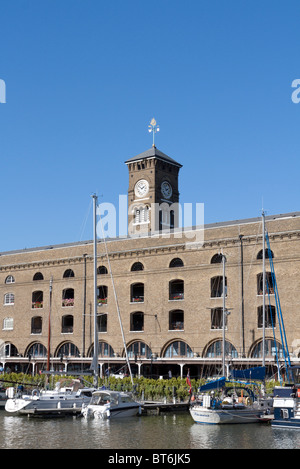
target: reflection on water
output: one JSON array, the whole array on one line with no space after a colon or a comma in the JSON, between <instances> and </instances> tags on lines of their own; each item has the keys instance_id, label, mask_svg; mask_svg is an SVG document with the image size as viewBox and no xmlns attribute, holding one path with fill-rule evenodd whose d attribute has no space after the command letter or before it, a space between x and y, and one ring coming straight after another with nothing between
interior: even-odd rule
<instances>
[{"instance_id":1,"label":"reflection on water","mask_svg":"<svg viewBox=\"0 0 300 469\"><path fill-rule=\"evenodd\" d=\"M274 429L269 425L250 424L246 425L228 425L220 426L195 424L188 413L168 414L157 416L144 416L112 421L106 420L88 420L72 417L53 419L46 419L11 416L3 410L0 414L0 449L7 449L17 448L22 449L118 449L163 449L167 450L176 449L247 449L287 449L300 448L300 431L284 429Z\"/></svg>"}]
</instances>

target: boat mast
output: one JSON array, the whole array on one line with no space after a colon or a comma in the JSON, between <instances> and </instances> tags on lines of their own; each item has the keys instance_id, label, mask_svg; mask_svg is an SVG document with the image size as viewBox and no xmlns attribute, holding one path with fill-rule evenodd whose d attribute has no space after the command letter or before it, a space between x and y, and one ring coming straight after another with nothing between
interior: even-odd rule
<instances>
[{"instance_id":1,"label":"boat mast","mask_svg":"<svg viewBox=\"0 0 300 469\"><path fill-rule=\"evenodd\" d=\"M94 253L94 345L93 368L94 378L93 383L96 388L98 385L98 338L97 315L97 241L96 220L96 216L97 202L98 198L94 193L93 198L93 231Z\"/></svg>"},{"instance_id":2,"label":"boat mast","mask_svg":"<svg viewBox=\"0 0 300 469\"><path fill-rule=\"evenodd\" d=\"M226 259L224 255L222 254L223 275L223 306L222 331L223 335L222 340L222 348L223 346L222 355L222 362L223 372L223 376L225 376L225 322L226 318L225 299L226 295L225 288L226 288L225 283L226 283L225 278L225 265Z\"/></svg>"},{"instance_id":3,"label":"boat mast","mask_svg":"<svg viewBox=\"0 0 300 469\"><path fill-rule=\"evenodd\" d=\"M263 312L262 317L263 325L262 356L262 365L265 366L265 290L266 282L265 261L265 214L263 209L262 211L262 237L263 241L262 245L263 251Z\"/></svg>"},{"instance_id":4,"label":"boat mast","mask_svg":"<svg viewBox=\"0 0 300 469\"><path fill-rule=\"evenodd\" d=\"M49 290L49 309L48 328L48 342L47 361L47 371L50 371L50 352L51 334L51 318L52 300L52 284L53 278L51 275L50 279Z\"/></svg>"}]
</instances>

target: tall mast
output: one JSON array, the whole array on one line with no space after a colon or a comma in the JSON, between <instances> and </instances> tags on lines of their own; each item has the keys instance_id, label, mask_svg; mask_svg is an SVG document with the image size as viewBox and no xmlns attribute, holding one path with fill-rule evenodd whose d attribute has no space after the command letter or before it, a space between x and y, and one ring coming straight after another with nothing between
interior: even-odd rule
<instances>
[{"instance_id":1,"label":"tall mast","mask_svg":"<svg viewBox=\"0 0 300 469\"><path fill-rule=\"evenodd\" d=\"M263 323L263 336L262 357L263 355L262 361L262 365L265 366L265 290L266 282L265 261L265 214L263 210L262 211L262 236L263 240L262 244L263 252L263 319L262 317Z\"/></svg>"},{"instance_id":2,"label":"tall mast","mask_svg":"<svg viewBox=\"0 0 300 469\"><path fill-rule=\"evenodd\" d=\"M94 379L93 383L96 388L98 384L98 338L97 315L97 241L96 218L97 202L98 198L94 193L93 198L93 229L94 251L94 352L93 361Z\"/></svg>"},{"instance_id":3,"label":"tall mast","mask_svg":"<svg viewBox=\"0 0 300 469\"><path fill-rule=\"evenodd\" d=\"M51 318L52 300L52 283L53 279L51 275L50 279L49 290L49 309L48 328L48 341L47 360L47 371L50 371L50 353L51 335Z\"/></svg>"},{"instance_id":4,"label":"tall mast","mask_svg":"<svg viewBox=\"0 0 300 469\"><path fill-rule=\"evenodd\" d=\"M226 288L225 283L226 285L225 276L225 265L226 259L224 255L222 253L223 276L223 308L222 331L223 335L222 340L222 344L223 348L222 353L223 376L225 376L225 328L226 313L225 304L225 299L226 295L225 288Z\"/></svg>"}]
</instances>

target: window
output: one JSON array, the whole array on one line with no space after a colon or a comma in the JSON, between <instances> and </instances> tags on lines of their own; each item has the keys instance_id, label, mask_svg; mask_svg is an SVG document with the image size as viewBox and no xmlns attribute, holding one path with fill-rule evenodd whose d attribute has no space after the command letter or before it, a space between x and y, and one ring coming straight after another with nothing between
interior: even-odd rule
<instances>
[{"instance_id":1,"label":"window","mask_svg":"<svg viewBox=\"0 0 300 469\"><path fill-rule=\"evenodd\" d=\"M267 328L271 328L276 326L276 311L274 306L265 306L265 327ZM263 328L263 306L259 306L257 312L258 316L258 328Z\"/></svg>"},{"instance_id":2,"label":"window","mask_svg":"<svg viewBox=\"0 0 300 469\"><path fill-rule=\"evenodd\" d=\"M223 277L221 276L216 276L211 279L211 298L222 297L223 295ZM225 294L227 297L227 277L225 277Z\"/></svg>"},{"instance_id":3,"label":"window","mask_svg":"<svg viewBox=\"0 0 300 469\"><path fill-rule=\"evenodd\" d=\"M3 357L17 357L18 355L18 351L16 347L13 344L9 343L5 343L1 345L0 350L0 356Z\"/></svg>"},{"instance_id":4,"label":"window","mask_svg":"<svg viewBox=\"0 0 300 469\"><path fill-rule=\"evenodd\" d=\"M185 342L181 341L173 341L167 348L165 352L164 356L169 358L176 357L192 357L193 355L192 349Z\"/></svg>"},{"instance_id":5,"label":"window","mask_svg":"<svg viewBox=\"0 0 300 469\"><path fill-rule=\"evenodd\" d=\"M97 287L97 299L98 305L107 304L108 291L108 287L103 285Z\"/></svg>"},{"instance_id":6,"label":"window","mask_svg":"<svg viewBox=\"0 0 300 469\"><path fill-rule=\"evenodd\" d=\"M10 284L15 283L15 280L13 276L12 275L8 275L10 276L7 276L5 280L5 284Z\"/></svg>"},{"instance_id":7,"label":"window","mask_svg":"<svg viewBox=\"0 0 300 469\"><path fill-rule=\"evenodd\" d=\"M138 302L144 302L144 284L142 283L136 283L131 285L131 296L130 301L135 303Z\"/></svg>"},{"instance_id":8,"label":"window","mask_svg":"<svg viewBox=\"0 0 300 469\"><path fill-rule=\"evenodd\" d=\"M14 302L15 298L13 293L8 293L4 295L4 305L14 305Z\"/></svg>"},{"instance_id":9,"label":"window","mask_svg":"<svg viewBox=\"0 0 300 469\"><path fill-rule=\"evenodd\" d=\"M184 312L181 310L174 310L169 312L169 330L184 330Z\"/></svg>"},{"instance_id":10,"label":"window","mask_svg":"<svg viewBox=\"0 0 300 469\"><path fill-rule=\"evenodd\" d=\"M265 249L265 257L266 259L270 258L274 258L274 255L272 251L268 249ZM260 250L258 254L257 253L257 258L258 260L263 259L263 250Z\"/></svg>"},{"instance_id":11,"label":"window","mask_svg":"<svg viewBox=\"0 0 300 469\"><path fill-rule=\"evenodd\" d=\"M65 356L66 357L79 357L80 355L80 353L78 347L76 346L71 342L65 342L58 350L56 356L61 357Z\"/></svg>"},{"instance_id":12,"label":"window","mask_svg":"<svg viewBox=\"0 0 300 469\"><path fill-rule=\"evenodd\" d=\"M149 215L150 210L149 206L145 205L147 206L136 207L134 210L134 223L137 224L145 223L149 223L150 220Z\"/></svg>"},{"instance_id":13,"label":"window","mask_svg":"<svg viewBox=\"0 0 300 469\"><path fill-rule=\"evenodd\" d=\"M144 313L142 312L135 312L130 314L130 331L143 331L144 329Z\"/></svg>"},{"instance_id":14,"label":"window","mask_svg":"<svg viewBox=\"0 0 300 469\"><path fill-rule=\"evenodd\" d=\"M222 256L223 258L222 254L218 253L214 255L211 259L211 264L220 263L222 263Z\"/></svg>"},{"instance_id":15,"label":"window","mask_svg":"<svg viewBox=\"0 0 300 469\"><path fill-rule=\"evenodd\" d=\"M31 318L31 334L41 334L42 332L42 317L38 316Z\"/></svg>"},{"instance_id":16,"label":"window","mask_svg":"<svg viewBox=\"0 0 300 469\"><path fill-rule=\"evenodd\" d=\"M73 329L74 321L73 315L64 315L62 318L62 324L61 333L73 333Z\"/></svg>"},{"instance_id":17,"label":"window","mask_svg":"<svg viewBox=\"0 0 300 469\"><path fill-rule=\"evenodd\" d=\"M273 277L271 273L272 272L266 272L265 275L266 283L265 290L265 294L274 294L274 288ZM257 294L259 295L263 295L263 273L259 273L257 276Z\"/></svg>"},{"instance_id":18,"label":"window","mask_svg":"<svg viewBox=\"0 0 300 469\"><path fill-rule=\"evenodd\" d=\"M31 357L37 358L40 357L42 358L47 356L47 350L45 346L39 343L35 343L31 345L26 354L26 356Z\"/></svg>"},{"instance_id":19,"label":"window","mask_svg":"<svg viewBox=\"0 0 300 469\"><path fill-rule=\"evenodd\" d=\"M103 266L99 266L97 269L97 274L100 275L104 275L108 274L108 271L106 267L102 265Z\"/></svg>"},{"instance_id":20,"label":"window","mask_svg":"<svg viewBox=\"0 0 300 469\"><path fill-rule=\"evenodd\" d=\"M98 355L101 357L113 357L114 355L114 351L112 347L107 343L102 341L100 341L98 345Z\"/></svg>"},{"instance_id":21,"label":"window","mask_svg":"<svg viewBox=\"0 0 300 469\"><path fill-rule=\"evenodd\" d=\"M98 332L103 333L103 332L107 332L107 314L105 313L103 314L99 314L97 317L97 322Z\"/></svg>"},{"instance_id":22,"label":"window","mask_svg":"<svg viewBox=\"0 0 300 469\"><path fill-rule=\"evenodd\" d=\"M140 262L136 262L132 265L131 270L132 271L143 271L144 269L144 267L142 263Z\"/></svg>"},{"instance_id":23,"label":"window","mask_svg":"<svg viewBox=\"0 0 300 469\"><path fill-rule=\"evenodd\" d=\"M169 300L183 300L184 298L184 281L182 280L174 280L169 282Z\"/></svg>"},{"instance_id":24,"label":"window","mask_svg":"<svg viewBox=\"0 0 300 469\"><path fill-rule=\"evenodd\" d=\"M64 278L71 278L75 277L74 272L72 269L68 269L64 272L63 277Z\"/></svg>"},{"instance_id":25,"label":"window","mask_svg":"<svg viewBox=\"0 0 300 469\"><path fill-rule=\"evenodd\" d=\"M223 308L212 308L211 311L211 329L223 329ZM227 314L225 314L225 327L227 327Z\"/></svg>"},{"instance_id":26,"label":"window","mask_svg":"<svg viewBox=\"0 0 300 469\"><path fill-rule=\"evenodd\" d=\"M74 289L68 288L70 289L67 289L63 290L62 297L62 306L65 307L74 306Z\"/></svg>"},{"instance_id":27,"label":"window","mask_svg":"<svg viewBox=\"0 0 300 469\"><path fill-rule=\"evenodd\" d=\"M223 341L219 340L216 340L208 347L205 356L211 358L218 357L222 356L223 352ZM238 357L238 353L234 346L229 342L225 340L225 355L228 357L236 358Z\"/></svg>"},{"instance_id":28,"label":"window","mask_svg":"<svg viewBox=\"0 0 300 469\"><path fill-rule=\"evenodd\" d=\"M266 338L265 341L265 357L268 358L275 358L277 353L279 358L283 359L283 350L281 345L277 340L275 343L274 339ZM257 342L253 349L251 353L251 358L262 358L263 356L263 341L261 340Z\"/></svg>"},{"instance_id":29,"label":"window","mask_svg":"<svg viewBox=\"0 0 300 469\"><path fill-rule=\"evenodd\" d=\"M14 322L13 318L9 317L5 318L4 317L3 324L3 330L13 330Z\"/></svg>"},{"instance_id":30,"label":"window","mask_svg":"<svg viewBox=\"0 0 300 469\"><path fill-rule=\"evenodd\" d=\"M169 268L175 268L184 266L184 265L183 261L179 258L175 258L173 259L172 259L169 265Z\"/></svg>"},{"instance_id":31,"label":"window","mask_svg":"<svg viewBox=\"0 0 300 469\"><path fill-rule=\"evenodd\" d=\"M32 308L43 308L43 291L34 291L32 294Z\"/></svg>"},{"instance_id":32,"label":"window","mask_svg":"<svg viewBox=\"0 0 300 469\"><path fill-rule=\"evenodd\" d=\"M37 281L42 280L44 279L43 274L40 272L36 272L38 273L35 273L33 277L33 281Z\"/></svg>"},{"instance_id":33,"label":"window","mask_svg":"<svg viewBox=\"0 0 300 469\"><path fill-rule=\"evenodd\" d=\"M150 348L145 343L140 341L136 341L127 348L128 356L129 358L133 358L136 356L146 358L151 358L152 353Z\"/></svg>"}]
</instances>

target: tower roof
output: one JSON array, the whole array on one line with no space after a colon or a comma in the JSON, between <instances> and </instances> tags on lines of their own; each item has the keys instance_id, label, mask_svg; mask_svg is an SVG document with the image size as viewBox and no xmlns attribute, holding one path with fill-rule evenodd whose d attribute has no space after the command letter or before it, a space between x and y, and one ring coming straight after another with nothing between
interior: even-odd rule
<instances>
[{"instance_id":1,"label":"tower roof","mask_svg":"<svg viewBox=\"0 0 300 469\"><path fill-rule=\"evenodd\" d=\"M154 158L154 157L161 160L174 165L180 168L183 166L159 150L154 146L151 147L151 148L140 154L136 156L125 161L126 164L134 162L144 160L142 159Z\"/></svg>"}]
</instances>

